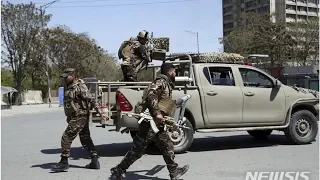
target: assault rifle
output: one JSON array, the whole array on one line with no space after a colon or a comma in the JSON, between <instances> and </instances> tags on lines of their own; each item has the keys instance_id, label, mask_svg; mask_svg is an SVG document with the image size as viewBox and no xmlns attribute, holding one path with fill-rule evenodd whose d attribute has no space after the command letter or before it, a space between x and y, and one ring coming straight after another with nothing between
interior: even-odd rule
<instances>
[{"instance_id":1,"label":"assault rifle","mask_svg":"<svg viewBox=\"0 0 320 180\"><path fill-rule=\"evenodd\" d=\"M183 115L184 115L184 111L186 103L191 97L191 95L187 95L183 97L176 100L176 104L177 106L180 110L178 115L178 120L176 123L175 118L168 116L164 116L163 122L165 125L165 129L170 128L168 129L180 128L192 130L192 128L188 127L185 125L186 119ZM126 115L130 117L135 117L140 120L138 120L138 124L140 124L144 121L145 121L149 122L151 127L154 132L154 133L158 133L159 131L152 117L147 108L147 110L140 114L127 112L122 112L121 111L122 115ZM179 108L180 106L181 108L181 109Z\"/></svg>"}]
</instances>

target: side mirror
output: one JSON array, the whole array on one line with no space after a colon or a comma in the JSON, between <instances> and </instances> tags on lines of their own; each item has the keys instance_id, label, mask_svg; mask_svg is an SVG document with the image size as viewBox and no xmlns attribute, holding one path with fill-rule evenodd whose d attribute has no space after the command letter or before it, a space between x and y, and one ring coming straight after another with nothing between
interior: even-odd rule
<instances>
[{"instance_id":1,"label":"side mirror","mask_svg":"<svg viewBox=\"0 0 320 180\"><path fill-rule=\"evenodd\" d=\"M281 81L280 81L277 79L276 78L274 85L275 88L280 88L282 84Z\"/></svg>"}]
</instances>

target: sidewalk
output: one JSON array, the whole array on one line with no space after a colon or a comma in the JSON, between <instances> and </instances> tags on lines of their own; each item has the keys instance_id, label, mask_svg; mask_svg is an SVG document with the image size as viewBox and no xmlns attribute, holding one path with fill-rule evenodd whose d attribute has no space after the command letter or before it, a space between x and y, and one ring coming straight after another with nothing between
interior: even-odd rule
<instances>
[{"instance_id":1,"label":"sidewalk","mask_svg":"<svg viewBox=\"0 0 320 180\"><path fill-rule=\"evenodd\" d=\"M35 114L44 112L61 111L63 110L63 107L59 107L59 105L57 104L52 104L50 108L49 109L49 104L36 104L34 105L26 105L16 106L12 106L12 109L5 109L1 110L1 117L7 117L16 115L27 114Z\"/></svg>"}]
</instances>

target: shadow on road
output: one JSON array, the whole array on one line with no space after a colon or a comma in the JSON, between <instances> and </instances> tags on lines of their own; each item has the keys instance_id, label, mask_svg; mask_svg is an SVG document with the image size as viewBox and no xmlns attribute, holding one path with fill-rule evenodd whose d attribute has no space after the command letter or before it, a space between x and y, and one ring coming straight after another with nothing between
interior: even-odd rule
<instances>
[{"instance_id":1,"label":"shadow on road","mask_svg":"<svg viewBox=\"0 0 320 180\"><path fill-rule=\"evenodd\" d=\"M152 179L153 180L168 180L166 179L155 177L151 177L149 176L153 176L159 172L167 166L163 165L156 165L155 167L150 170L131 171L128 171L126 174L126 179L135 180L145 179L148 180ZM35 165L31 166L31 168L38 167L39 167L43 169L51 169L51 166L57 163L45 163L47 164ZM72 168L84 168L85 170L85 167L74 165L69 164L69 167ZM64 171L62 172L48 172L51 173L63 173L68 171ZM146 172L145 175L136 174L142 172Z\"/></svg>"},{"instance_id":2,"label":"shadow on road","mask_svg":"<svg viewBox=\"0 0 320 180\"><path fill-rule=\"evenodd\" d=\"M290 144L284 135L275 135L271 134L268 138L267 140L257 140L252 137L253 136L247 135L240 135L219 137L215 137L209 136L211 137L200 138L194 139L194 141L192 145L189 149L188 151L191 152L211 151L222 150L238 149L251 148L256 148L273 146L284 145L290 145Z\"/></svg>"},{"instance_id":3,"label":"shadow on road","mask_svg":"<svg viewBox=\"0 0 320 180\"><path fill-rule=\"evenodd\" d=\"M213 136L202 138L198 138L194 139L192 146L189 148L188 152L213 151L220 150L241 149L246 148L256 148L272 146L283 145L290 145L284 135L275 135L271 134L267 140L257 140L253 139L250 135L238 135L218 137L211 137ZM96 148L100 157L113 157L124 156L128 150L132 147L132 142L128 143L116 143L100 145L96 145ZM87 152L81 147L75 147L71 149L71 153L70 158L74 160L82 159L89 159ZM41 150L42 153L47 154L60 154L62 149L58 148L56 149L47 149ZM147 149L147 154L152 155L156 155L160 154L157 148L153 147Z\"/></svg>"},{"instance_id":4,"label":"shadow on road","mask_svg":"<svg viewBox=\"0 0 320 180\"><path fill-rule=\"evenodd\" d=\"M126 174L126 179L135 180L145 179L146 180L167 180L169 179L165 179L156 177L149 177L154 175L156 174L162 170L162 169L166 167L163 165L156 165L155 167L150 170L131 171L128 171ZM146 172L146 174L144 175L137 174L137 173L141 173L142 172Z\"/></svg>"},{"instance_id":5,"label":"shadow on road","mask_svg":"<svg viewBox=\"0 0 320 180\"><path fill-rule=\"evenodd\" d=\"M30 167L32 168L39 167L43 169L52 169L50 168L58 162L53 162L55 163L47 163L39 165L34 165ZM84 167L81 166L69 164L69 167L72 168L86 168L83 166Z\"/></svg>"}]
</instances>

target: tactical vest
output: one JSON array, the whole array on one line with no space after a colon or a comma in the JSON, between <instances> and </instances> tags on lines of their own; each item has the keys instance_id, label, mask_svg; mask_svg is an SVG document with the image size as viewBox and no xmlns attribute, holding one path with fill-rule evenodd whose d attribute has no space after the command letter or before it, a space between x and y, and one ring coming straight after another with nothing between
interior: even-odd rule
<instances>
[{"instance_id":1,"label":"tactical vest","mask_svg":"<svg viewBox=\"0 0 320 180\"><path fill-rule=\"evenodd\" d=\"M173 116L175 112L176 109L175 105L175 101L172 100L172 87L168 84L170 83L166 83L166 85L165 89L162 94L161 94L159 98L158 107L160 111L164 112L165 115L169 116Z\"/></svg>"},{"instance_id":2,"label":"tactical vest","mask_svg":"<svg viewBox=\"0 0 320 180\"><path fill-rule=\"evenodd\" d=\"M169 81L166 76L160 74L156 80L163 79L165 79L165 89L160 96L158 100L158 106L159 110L163 112L165 115L172 116L174 115L176 108L175 101L172 100L172 88L170 84L167 82ZM143 94L142 103L138 103L135 107L135 111L136 113L140 113L144 111L147 108L146 101L147 92L150 87L150 85L148 88L144 90Z\"/></svg>"},{"instance_id":3,"label":"tactical vest","mask_svg":"<svg viewBox=\"0 0 320 180\"><path fill-rule=\"evenodd\" d=\"M79 98L79 96L81 92L81 90L79 82L78 82L68 86L64 93L64 111L66 116L75 116L83 114L85 114L88 112L88 108L87 102L86 102Z\"/></svg>"}]
</instances>

